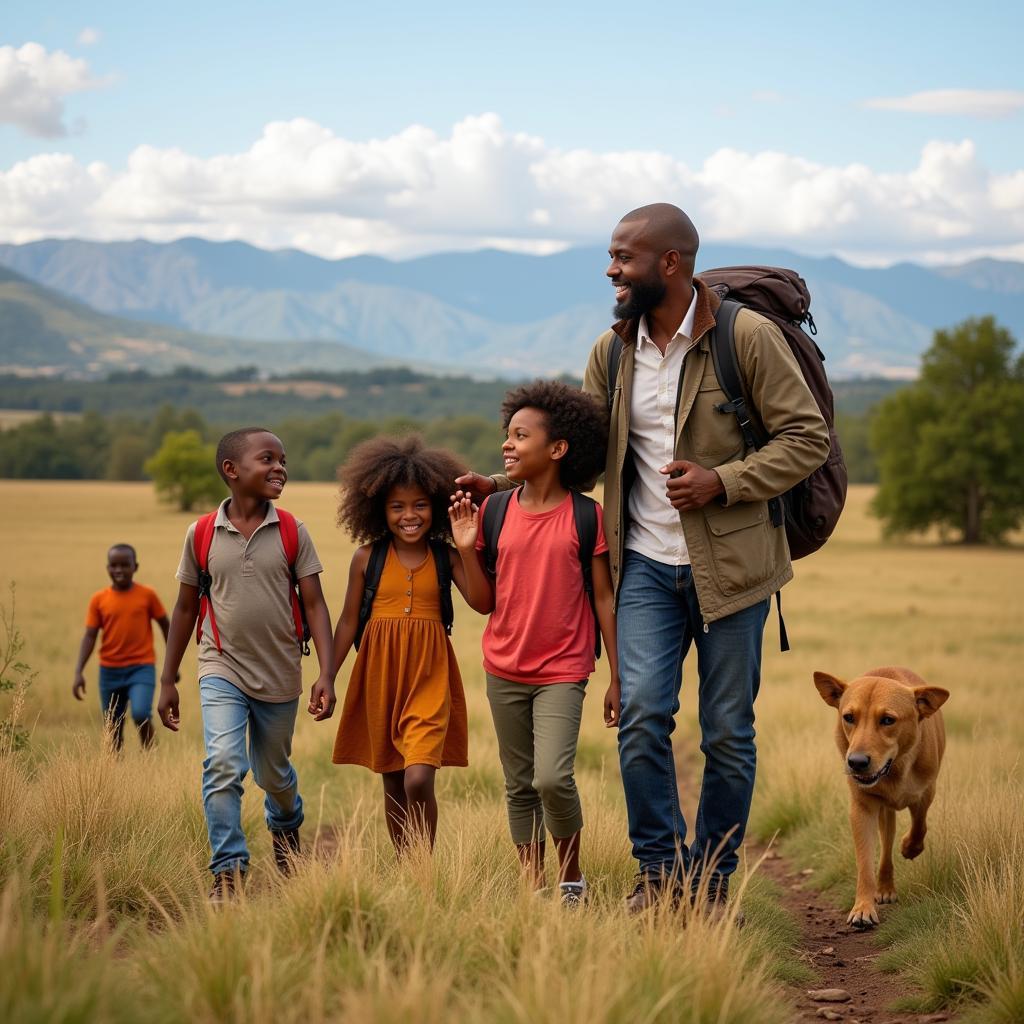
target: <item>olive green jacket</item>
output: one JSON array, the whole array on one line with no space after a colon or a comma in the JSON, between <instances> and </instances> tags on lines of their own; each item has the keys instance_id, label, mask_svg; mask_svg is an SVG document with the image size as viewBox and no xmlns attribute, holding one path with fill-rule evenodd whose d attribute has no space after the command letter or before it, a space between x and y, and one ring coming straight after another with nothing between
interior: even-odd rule
<instances>
[{"instance_id":1,"label":"olive green jacket","mask_svg":"<svg viewBox=\"0 0 1024 1024\"><path fill-rule=\"evenodd\" d=\"M726 493L700 510L680 512L694 581L705 624L746 608L779 590L793 575L784 528L771 525L767 501L789 489L823 463L829 452L828 432L822 415L780 330L768 320L744 307L735 320L736 353L748 395L771 441L759 450L746 450L734 414L717 412L714 406L727 401L716 376L710 349L710 335L719 298L696 278L697 297L693 333L696 343L685 357L677 407L675 456L718 471ZM608 352L614 331L624 341L614 389L604 484L604 523L616 596L619 588L628 520L628 491L635 474L629 444L629 419L638 321L620 321L596 340L585 371L584 389L606 403Z\"/></svg>"}]
</instances>

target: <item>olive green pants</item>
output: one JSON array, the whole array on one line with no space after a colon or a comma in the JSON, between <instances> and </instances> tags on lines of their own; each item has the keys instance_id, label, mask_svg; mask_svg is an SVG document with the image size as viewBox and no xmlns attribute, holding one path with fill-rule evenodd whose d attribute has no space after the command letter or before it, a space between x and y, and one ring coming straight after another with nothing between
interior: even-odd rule
<instances>
[{"instance_id":1,"label":"olive green pants","mask_svg":"<svg viewBox=\"0 0 1024 1024\"><path fill-rule=\"evenodd\" d=\"M586 681L536 685L510 681L487 673L487 694L495 727L505 780L507 805L512 840L519 845L545 839L545 825L556 839L568 838L580 830L583 824L581 806L574 776L574 766Z\"/></svg>"}]
</instances>

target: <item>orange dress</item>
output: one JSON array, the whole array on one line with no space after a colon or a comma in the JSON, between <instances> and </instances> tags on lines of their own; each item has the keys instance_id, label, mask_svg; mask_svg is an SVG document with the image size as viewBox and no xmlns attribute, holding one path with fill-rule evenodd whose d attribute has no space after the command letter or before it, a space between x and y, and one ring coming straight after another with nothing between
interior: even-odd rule
<instances>
[{"instance_id":1,"label":"orange dress","mask_svg":"<svg viewBox=\"0 0 1024 1024\"><path fill-rule=\"evenodd\" d=\"M435 766L467 766L468 731L465 698L457 661L441 619L439 589L434 559L431 553L417 568L409 570L400 562L392 544L387 555L372 610L350 678L333 753L333 763L363 765L378 773L398 771L416 763Z\"/></svg>"}]
</instances>

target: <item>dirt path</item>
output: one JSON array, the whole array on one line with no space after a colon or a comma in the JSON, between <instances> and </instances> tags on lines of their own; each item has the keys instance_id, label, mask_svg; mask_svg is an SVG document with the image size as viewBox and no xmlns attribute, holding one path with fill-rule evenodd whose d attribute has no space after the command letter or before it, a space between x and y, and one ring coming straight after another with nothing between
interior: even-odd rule
<instances>
[{"instance_id":1,"label":"dirt path","mask_svg":"<svg viewBox=\"0 0 1024 1024\"><path fill-rule=\"evenodd\" d=\"M846 925L846 912L808 884L814 872L811 868L793 863L773 849L749 840L745 844L747 863L755 863L764 856L759 870L779 886L781 905L798 926L797 955L817 974L814 983L789 986L788 992L797 1009L793 1022L841 1021L845 1024L935 1024L957 1020L949 1012L919 1013L893 1010L894 1004L915 994L913 987L897 975L880 971L876 964L881 949L876 943L874 930L860 931ZM696 746L685 750L676 744L677 776L682 807L688 823L694 822L699 773ZM836 1002L812 998L808 993L837 989L850 997ZM887 914L899 913L899 904L882 909Z\"/></svg>"},{"instance_id":2,"label":"dirt path","mask_svg":"<svg viewBox=\"0 0 1024 1024\"><path fill-rule=\"evenodd\" d=\"M880 951L873 930L860 931L846 925L846 912L807 884L814 873L812 869L799 867L770 849L759 870L780 887L782 906L799 927L798 954L818 976L813 984L790 987L790 995L798 1009L794 1022L831 1020L854 1024L933 1024L956 1020L950 1013L916 1013L892 1010L893 1004L916 993L900 976L881 972L875 965ZM841 990L850 996L840 1003L812 999L808 991ZM754 861L764 853L764 848L747 842L747 859ZM883 910L890 914L899 912L898 904Z\"/></svg>"}]
</instances>

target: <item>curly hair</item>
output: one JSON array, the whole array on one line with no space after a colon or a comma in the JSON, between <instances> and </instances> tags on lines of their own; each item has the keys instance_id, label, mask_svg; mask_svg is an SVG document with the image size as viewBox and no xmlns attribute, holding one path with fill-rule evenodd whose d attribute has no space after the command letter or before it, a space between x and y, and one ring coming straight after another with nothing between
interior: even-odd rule
<instances>
[{"instance_id":1,"label":"curly hair","mask_svg":"<svg viewBox=\"0 0 1024 1024\"><path fill-rule=\"evenodd\" d=\"M560 481L565 488L587 491L593 487L605 464L608 433L608 416L604 406L587 393L561 382L539 379L508 391L501 406L503 429L507 430L510 420L522 408L532 408L544 413L549 439L567 441L568 451L559 463Z\"/></svg>"},{"instance_id":2,"label":"curly hair","mask_svg":"<svg viewBox=\"0 0 1024 1024\"><path fill-rule=\"evenodd\" d=\"M359 543L370 542L388 533L385 505L389 493L395 486L418 486L429 496L432 510L431 536L451 540L448 509L455 478L466 471L457 456L447 450L426 447L421 436L414 434L402 437L378 436L356 446L337 474L342 487L336 520Z\"/></svg>"}]
</instances>

